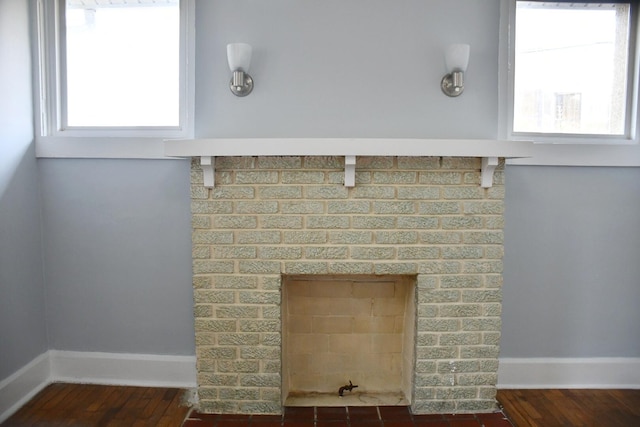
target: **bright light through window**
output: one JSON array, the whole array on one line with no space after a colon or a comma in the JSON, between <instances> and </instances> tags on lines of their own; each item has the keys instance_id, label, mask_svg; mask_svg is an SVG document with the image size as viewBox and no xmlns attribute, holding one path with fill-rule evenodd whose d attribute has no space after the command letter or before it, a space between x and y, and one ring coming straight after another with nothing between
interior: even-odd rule
<instances>
[{"instance_id":1,"label":"bright light through window","mask_svg":"<svg viewBox=\"0 0 640 427\"><path fill-rule=\"evenodd\" d=\"M141 5L136 2L123 1L116 5L101 6L98 2L86 1L82 2L66 0L66 123L68 127L179 127L179 54L180 16L178 0L171 0Z\"/></svg>"},{"instance_id":2,"label":"bright light through window","mask_svg":"<svg viewBox=\"0 0 640 427\"><path fill-rule=\"evenodd\" d=\"M600 4L537 2L517 1L516 18L514 102L513 132L564 134L624 135L626 127L629 22L630 12L629 4Z\"/></svg>"}]
</instances>

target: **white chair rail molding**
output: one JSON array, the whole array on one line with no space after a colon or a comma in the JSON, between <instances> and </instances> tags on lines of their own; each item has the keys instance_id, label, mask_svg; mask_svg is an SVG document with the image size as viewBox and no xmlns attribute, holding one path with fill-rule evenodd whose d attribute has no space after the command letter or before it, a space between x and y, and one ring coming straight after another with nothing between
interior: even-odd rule
<instances>
[{"instance_id":1,"label":"white chair rail molding","mask_svg":"<svg viewBox=\"0 0 640 427\"><path fill-rule=\"evenodd\" d=\"M204 138L202 139L165 140L165 155L169 157L200 157L203 170L205 187L214 187L215 157L222 156L339 156L345 158L345 173L344 186L355 187L355 169L358 156L450 157L471 157L482 158L481 187L490 188L493 183L493 174L500 158L512 159L531 157L534 144L528 141L476 140L468 139L414 139L372 138Z\"/></svg>"}]
</instances>

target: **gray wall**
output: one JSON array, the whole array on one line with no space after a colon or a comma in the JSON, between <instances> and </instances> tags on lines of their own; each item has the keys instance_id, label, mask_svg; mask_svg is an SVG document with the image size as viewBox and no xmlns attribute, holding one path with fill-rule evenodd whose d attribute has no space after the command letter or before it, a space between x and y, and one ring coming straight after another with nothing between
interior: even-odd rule
<instances>
[{"instance_id":1,"label":"gray wall","mask_svg":"<svg viewBox=\"0 0 640 427\"><path fill-rule=\"evenodd\" d=\"M47 290L49 344L52 349L64 350L183 355L194 355L193 305L191 285L191 266L189 160L109 160L41 159L39 163L42 189L45 267Z\"/></svg>"},{"instance_id":2,"label":"gray wall","mask_svg":"<svg viewBox=\"0 0 640 427\"><path fill-rule=\"evenodd\" d=\"M47 350L41 242L40 210L36 160L33 148L33 127L32 123L29 32L29 20L26 2L0 0L0 258L0 380L4 379L31 360Z\"/></svg>"},{"instance_id":3,"label":"gray wall","mask_svg":"<svg viewBox=\"0 0 640 427\"><path fill-rule=\"evenodd\" d=\"M200 137L352 137L495 138L497 131L499 1L437 0L328 0L273 0L265 3L246 0L197 1L196 91L196 135ZM108 160L49 160L39 160L41 175L50 349L170 354L194 354L191 306L188 182L188 161ZM639 245L633 239L640 234L637 169L567 168L507 167L505 291L503 357L639 356L638 335L630 327L639 320L632 302L637 302ZM444 72L443 48L451 42L470 42L472 48L465 95L455 100L440 94L439 82ZM255 52L251 69L256 86L249 98L237 98L229 93L225 44L238 41L252 43ZM34 302L33 312L43 308Z\"/></svg>"},{"instance_id":4,"label":"gray wall","mask_svg":"<svg viewBox=\"0 0 640 427\"><path fill-rule=\"evenodd\" d=\"M502 357L640 357L640 311L638 307L640 300L640 168L571 168L514 166L507 168L506 179L505 254Z\"/></svg>"}]
</instances>

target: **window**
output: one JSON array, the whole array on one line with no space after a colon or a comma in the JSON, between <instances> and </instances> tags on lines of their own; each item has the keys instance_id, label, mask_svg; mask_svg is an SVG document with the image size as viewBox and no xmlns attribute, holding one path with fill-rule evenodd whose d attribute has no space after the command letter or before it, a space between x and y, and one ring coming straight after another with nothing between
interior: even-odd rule
<instances>
[{"instance_id":1,"label":"window","mask_svg":"<svg viewBox=\"0 0 640 427\"><path fill-rule=\"evenodd\" d=\"M636 3L621 3L516 1L513 58L514 68L513 77L512 135L552 136L579 139L581 143L590 139L602 141L632 139L635 113L632 96L634 83L634 16Z\"/></svg>"},{"instance_id":2,"label":"window","mask_svg":"<svg viewBox=\"0 0 640 427\"><path fill-rule=\"evenodd\" d=\"M153 158L163 155L158 148L162 138L189 137L192 129L193 73L193 62L188 56L192 51L193 0L123 0L113 1L91 0L39 0L37 4L38 23L37 32L38 48L39 136L36 149L40 154L56 152L55 146L80 147L80 152L86 152L94 142L106 147L111 139L111 147L126 147L123 138L131 145L155 143ZM70 153L61 157L75 157L74 153ZM125 154L112 157L131 157ZM134 153L140 147L129 150Z\"/></svg>"}]
</instances>

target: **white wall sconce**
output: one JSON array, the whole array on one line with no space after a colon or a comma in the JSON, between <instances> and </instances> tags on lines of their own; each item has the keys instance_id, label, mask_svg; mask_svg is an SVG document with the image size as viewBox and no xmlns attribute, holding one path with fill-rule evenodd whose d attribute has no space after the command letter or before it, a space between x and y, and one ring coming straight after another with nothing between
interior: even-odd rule
<instances>
[{"instance_id":1,"label":"white wall sconce","mask_svg":"<svg viewBox=\"0 0 640 427\"><path fill-rule=\"evenodd\" d=\"M466 44L454 44L447 47L445 54L445 63L448 74L444 76L441 82L441 89L447 96L456 97L463 93L464 87L464 73L466 70L468 65L470 50L470 45Z\"/></svg>"},{"instance_id":2,"label":"white wall sconce","mask_svg":"<svg viewBox=\"0 0 640 427\"><path fill-rule=\"evenodd\" d=\"M230 89L233 94L240 97L244 97L251 93L253 86L253 78L246 72L249 70L252 53L252 49L251 45L244 43L232 43L227 45L227 54L229 67L233 73L230 83Z\"/></svg>"}]
</instances>

